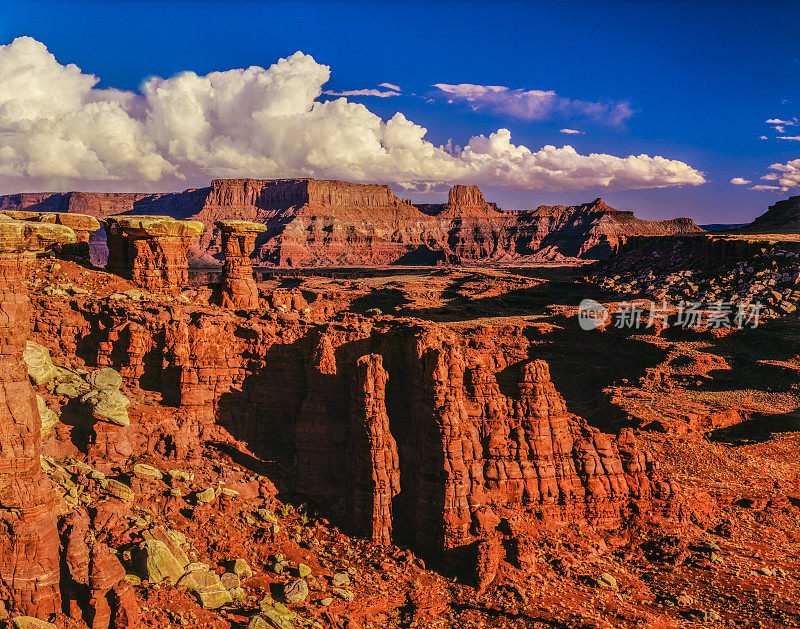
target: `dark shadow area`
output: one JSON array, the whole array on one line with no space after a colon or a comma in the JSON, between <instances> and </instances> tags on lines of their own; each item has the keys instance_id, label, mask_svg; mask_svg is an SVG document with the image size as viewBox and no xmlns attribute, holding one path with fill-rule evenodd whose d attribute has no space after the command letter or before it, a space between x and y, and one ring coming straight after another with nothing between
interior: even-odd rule
<instances>
[{"instance_id":1,"label":"dark shadow area","mask_svg":"<svg viewBox=\"0 0 800 629\"><path fill-rule=\"evenodd\" d=\"M402 255L398 259L391 263L393 265L425 265L430 266L443 265L453 261L448 259L447 254L443 251L431 249L424 245L423 245Z\"/></svg>"},{"instance_id":2,"label":"dark shadow area","mask_svg":"<svg viewBox=\"0 0 800 629\"><path fill-rule=\"evenodd\" d=\"M363 313L370 309L377 308L386 313L392 313L404 307L411 301L401 289L383 287L373 290L370 294L359 297L351 301L349 309L354 312Z\"/></svg>"},{"instance_id":3,"label":"dark shadow area","mask_svg":"<svg viewBox=\"0 0 800 629\"><path fill-rule=\"evenodd\" d=\"M599 301L620 300L619 296L611 295L597 287L579 280L576 270L557 269L529 269L525 276L547 280L533 287L512 290L495 296L475 299L464 295L455 295L446 306L426 309L407 309L398 314L412 316L438 322L451 322L485 318L516 316L526 316L545 313L548 306L577 306L583 298L590 298ZM467 277L455 280L446 291L455 293L464 284L477 278Z\"/></svg>"},{"instance_id":4,"label":"dark shadow area","mask_svg":"<svg viewBox=\"0 0 800 629\"><path fill-rule=\"evenodd\" d=\"M635 386L645 374L647 368L656 366L666 359L667 351L652 344L632 338L637 332L633 330L609 328L602 332L581 330L575 318L556 317L551 321L561 327L543 335L536 335L532 329L527 332L530 342L529 355L531 359L543 359L549 364L552 381L557 391L564 397L569 411L584 418L593 426L608 432L616 432L625 418L620 409L611 404L603 390L608 387L621 384L625 381Z\"/></svg>"},{"instance_id":5,"label":"dark shadow area","mask_svg":"<svg viewBox=\"0 0 800 629\"><path fill-rule=\"evenodd\" d=\"M71 427L70 436L73 445L84 455L88 454L89 445L93 442L96 436L94 429L95 420L91 415L91 411L81 403L79 398L73 398L63 405L60 411L60 421L64 424Z\"/></svg>"},{"instance_id":6,"label":"dark shadow area","mask_svg":"<svg viewBox=\"0 0 800 629\"><path fill-rule=\"evenodd\" d=\"M738 446L764 442L769 440L776 434L791 432L800 432L800 416L798 412L779 414L754 414L750 420L731 426L711 431L707 435L709 440L716 443L723 443L734 446Z\"/></svg>"}]
</instances>

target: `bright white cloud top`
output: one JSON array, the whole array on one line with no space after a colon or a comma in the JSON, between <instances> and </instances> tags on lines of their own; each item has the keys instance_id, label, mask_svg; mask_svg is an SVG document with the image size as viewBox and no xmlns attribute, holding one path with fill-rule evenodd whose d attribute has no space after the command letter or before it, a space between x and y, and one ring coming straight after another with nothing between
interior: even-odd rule
<instances>
[{"instance_id":1,"label":"bright white cloud top","mask_svg":"<svg viewBox=\"0 0 800 629\"><path fill-rule=\"evenodd\" d=\"M255 66L199 76L191 72L145 81L140 93L96 88L99 79L72 64L61 65L42 43L26 36L0 47L0 184L4 190L132 189L168 190L180 185L206 185L211 177L274 177L305 176L394 184L407 190L424 190L460 182L514 189L578 190L597 187L631 189L703 184L704 174L681 161L646 154L622 157L600 153L580 154L571 146L547 146L534 150L513 143L508 129L472 137L464 147L436 146L425 139L427 130L399 113L385 121L361 104L343 98L319 101L331 70L300 51L266 68Z\"/></svg>"}]
</instances>

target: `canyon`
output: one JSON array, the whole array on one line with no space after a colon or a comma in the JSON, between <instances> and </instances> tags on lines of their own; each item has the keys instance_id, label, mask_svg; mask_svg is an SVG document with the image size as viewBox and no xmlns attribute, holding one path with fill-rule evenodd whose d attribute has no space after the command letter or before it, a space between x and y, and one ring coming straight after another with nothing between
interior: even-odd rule
<instances>
[{"instance_id":1,"label":"canyon","mask_svg":"<svg viewBox=\"0 0 800 629\"><path fill-rule=\"evenodd\" d=\"M20 628L96 629L170 626L276 628L644 626L755 622L768 626L796 625L800 568L794 548L800 536L800 469L797 462L800 355L797 317L780 304L799 301L796 243L769 237L703 234L688 224L651 225L648 237L634 217L597 203L505 214L471 186L455 186L446 204L416 206L395 197L387 187L294 180L240 181L214 183L200 211L168 194L175 216L144 212L138 195L119 195L114 217L70 196L36 196L0 212L2 409L0 416L0 619ZM593 298L614 314L631 297L662 299L675 311L681 299L709 300L724 292L773 300L762 325L752 328L607 327L588 331L578 325L580 299ZM491 227L512 220L539 234L533 259L547 248L576 254L616 253L595 265L466 266L464 260L502 260ZM104 269L90 263L86 235L102 222L108 241L108 262ZM422 246L450 264L423 268L390 264ZM357 253L361 268L289 270L289 265L337 262ZM210 284L190 267L201 256L212 256L223 270ZM407 223L410 215L426 226L395 238L378 231ZM253 265L270 258L273 272L254 275ZM376 229L372 239L350 230L363 223ZM317 221L321 242L301 228Z\"/></svg>"},{"instance_id":2,"label":"canyon","mask_svg":"<svg viewBox=\"0 0 800 629\"><path fill-rule=\"evenodd\" d=\"M703 231L687 218L651 222L636 218L632 212L615 210L599 199L577 206L541 206L535 210L505 212L486 200L477 186L457 185L450 190L447 204L415 204L395 196L388 186L308 179L234 180L213 180L210 187L175 193L148 194L130 193L28 193L0 196L0 211L75 213L99 217L118 215L163 215L202 222L206 230L190 254L194 265L220 266L222 255L222 235L215 226L218 220L245 220L268 225L255 241L255 265L284 267L483 264L517 264L590 260L608 257L630 236L693 233ZM98 242L98 261L105 262L102 244Z\"/></svg>"}]
</instances>

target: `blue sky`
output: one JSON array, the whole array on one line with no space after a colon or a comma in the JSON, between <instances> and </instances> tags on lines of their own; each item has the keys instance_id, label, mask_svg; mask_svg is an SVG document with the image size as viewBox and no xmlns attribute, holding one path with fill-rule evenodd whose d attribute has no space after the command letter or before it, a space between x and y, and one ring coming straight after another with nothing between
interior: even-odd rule
<instances>
[{"instance_id":1,"label":"blue sky","mask_svg":"<svg viewBox=\"0 0 800 629\"><path fill-rule=\"evenodd\" d=\"M738 222L750 220L778 200L800 192L800 187L783 191L753 191L771 166L800 158L800 141L776 139L800 135L800 126L785 126L782 134L765 120L800 117L800 4L771 2L546 2L540 3L418 2L282 3L240 2L3 2L0 9L0 45L25 34L44 44L61 65L71 63L101 79L97 87L137 91L150 76L167 78L187 69L200 75L257 65L265 68L299 50L332 69L323 89L337 92L380 88L382 82L400 87L399 96L348 96L387 121L397 112L428 130L425 138L434 144L466 144L472 136L509 129L513 143L535 151L545 145L572 145L579 154L658 155L685 163L704 174L705 184L640 190L604 189L590 184L576 189L526 189L520 186L484 185L486 195L508 209L534 207L543 203L576 203L602 196L609 204L650 219L687 215L700 222ZM561 110L533 118L521 116L513 108L451 98L434 84L504 86L512 90L552 90L568 104ZM585 116L580 102L607 108L626 103L633 113L616 125L604 114ZM397 194L427 201L431 195L404 192L392 184ZM736 176L754 182L748 185L731 185ZM561 134L560 129L575 129L581 134Z\"/></svg>"}]
</instances>

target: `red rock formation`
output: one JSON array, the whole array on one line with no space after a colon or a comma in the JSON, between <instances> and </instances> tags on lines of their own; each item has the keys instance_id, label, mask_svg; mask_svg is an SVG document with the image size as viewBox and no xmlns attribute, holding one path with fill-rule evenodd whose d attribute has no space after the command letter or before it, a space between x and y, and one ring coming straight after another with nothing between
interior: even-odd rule
<instances>
[{"instance_id":1,"label":"red rock formation","mask_svg":"<svg viewBox=\"0 0 800 629\"><path fill-rule=\"evenodd\" d=\"M139 625L140 612L135 600L132 588L124 579L126 574L125 570L119 560L106 545L100 542L95 542L92 548L91 559L91 568L88 580L90 592L90 605L93 611L91 629L108 629L113 618L113 628L118 629L131 629Z\"/></svg>"},{"instance_id":2,"label":"red rock formation","mask_svg":"<svg viewBox=\"0 0 800 629\"><path fill-rule=\"evenodd\" d=\"M392 543L392 498L400 492L400 477L397 445L390 431L385 404L385 388L388 375L382 365L382 356L377 353L358 358L350 411L351 419L349 455L347 459L350 466L351 481L349 488L350 515L355 529L363 536L387 545Z\"/></svg>"},{"instance_id":3,"label":"red rock formation","mask_svg":"<svg viewBox=\"0 0 800 629\"><path fill-rule=\"evenodd\" d=\"M43 618L60 610L59 573L59 543L54 507L54 491L40 464L41 419L37 407L37 401L21 356L31 327L31 306L24 284L35 253L60 243L76 242L72 230L62 226L7 220L0 223L0 598L11 612Z\"/></svg>"},{"instance_id":4,"label":"red rock formation","mask_svg":"<svg viewBox=\"0 0 800 629\"><path fill-rule=\"evenodd\" d=\"M253 274L250 256L254 250L257 233L268 230L265 225L246 221L227 220L216 223L222 235L222 248L225 258L221 282L221 302L224 307L239 309L253 309L258 307L258 292Z\"/></svg>"},{"instance_id":5,"label":"red rock formation","mask_svg":"<svg viewBox=\"0 0 800 629\"><path fill-rule=\"evenodd\" d=\"M800 234L800 194L780 201L769 207L767 212L759 216L750 224L730 231L739 234Z\"/></svg>"},{"instance_id":6,"label":"red rock formation","mask_svg":"<svg viewBox=\"0 0 800 629\"><path fill-rule=\"evenodd\" d=\"M181 218L191 217L205 224L206 232L191 255L206 263L219 263L223 253L220 231L213 229L216 221L232 219L262 222L269 228L255 255L260 264L287 266L367 266L393 264L435 264L469 262L530 262L572 259L597 259L609 256L628 236L701 232L691 220L646 221L635 218L632 213L615 210L600 200L576 206L544 206L532 211L500 212L495 204L486 202L478 187L458 185L451 190L447 204L422 204L417 207L393 194L388 186L307 179L271 179L214 180L209 188L162 195L107 194L107 202L101 193L67 193L63 195L10 195L0 198L0 209L41 209L97 214L98 206L109 205L106 214L118 212L159 213Z\"/></svg>"},{"instance_id":7,"label":"red rock formation","mask_svg":"<svg viewBox=\"0 0 800 629\"><path fill-rule=\"evenodd\" d=\"M178 291L188 283L188 269L187 252L195 237L202 233L204 225L195 221L179 221L170 217L148 216L122 216L103 219L109 250L108 269L150 291Z\"/></svg>"},{"instance_id":8,"label":"red rock formation","mask_svg":"<svg viewBox=\"0 0 800 629\"><path fill-rule=\"evenodd\" d=\"M474 218L499 218L503 216L495 203L490 203L486 201L481 190L477 186L469 185L455 185L449 192L447 204L431 204L419 205L420 209L424 212L440 218L450 217L455 219Z\"/></svg>"},{"instance_id":9,"label":"red rock formation","mask_svg":"<svg viewBox=\"0 0 800 629\"><path fill-rule=\"evenodd\" d=\"M629 433L616 439L603 434L569 412L550 380L546 362L527 360L529 344L523 326L457 333L441 325L357 319L329 326L324 332L309 322L271 318L241 318L228 311L181 305L157 306L98 307L79 296L59 305L50 300L43 306L36 325L41 334L61 338L64 348L93 330L98 349L96 357L84 356L100 365L125 357L117 366L133 388L149 371L148 388L174 392L182 428L170 436L183 457L200 439L241 440L258 455L290 469L293 491L348 505L347 521L363 534L382 542L404 542L434 557L464 551L483 539L482 579L490 579L498 549L490 523L499 522L496 513L525 513L546 527L573 523L607 527L620 526L633 507L642 513L669 508L676 488L662 479L652 458L636 449ZM136 342L113 335L131 320L142 322L129 332L140 338ZM155 370L141 365L145 355L163 357ZM105 333L91 326L98 315L108 324ZM500 371L508 383L502 391L497 381ZM128 354L131 345L148 349Z\"/></svg>"}]
</instances>

